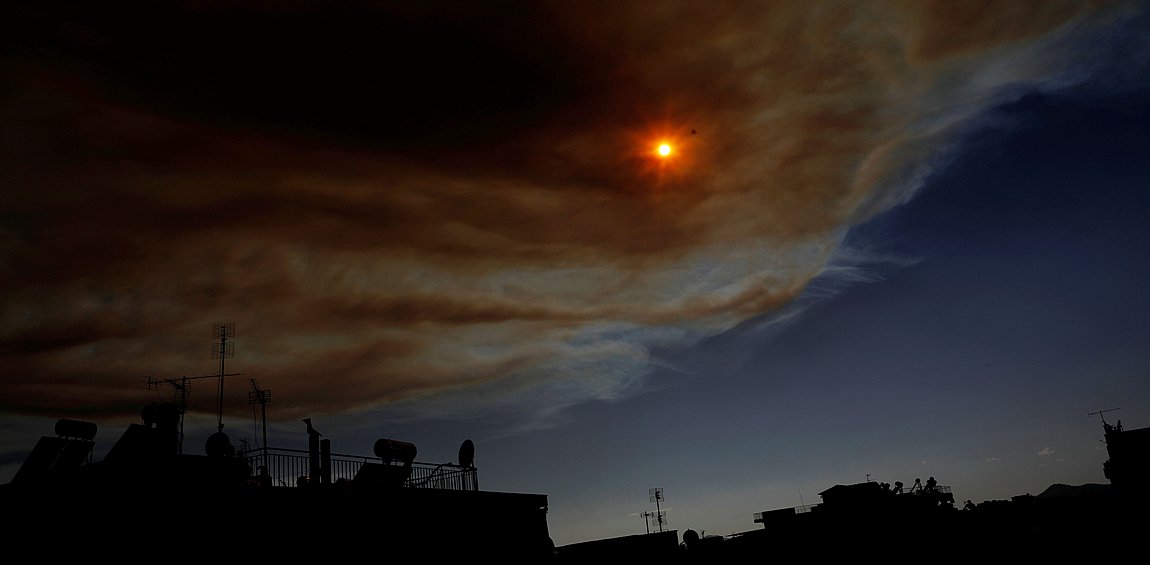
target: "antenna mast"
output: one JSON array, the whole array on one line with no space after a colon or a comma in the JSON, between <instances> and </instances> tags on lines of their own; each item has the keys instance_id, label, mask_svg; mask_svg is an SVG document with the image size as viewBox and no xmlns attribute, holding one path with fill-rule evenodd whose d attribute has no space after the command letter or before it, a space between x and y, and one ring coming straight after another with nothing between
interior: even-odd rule
<instances>
[{"instance_id":1,"label":"antenna mast","mask_svg":"<svg viewBox=\"0 0 1150 565\"><path fill-rule=\"evenodd\" d=\"M219 377L217 397L217 431L222 433L223 425L222 423L224 376L225 359L234 357L234 345L227 340L234 337L234 323L217 323L213 325L213 339L219 339L218 346L214 343L212 353L214 359L218 358L220 362Z\"/></svg>"},{"instance_id":2,"label":"antenna mast","mask_svg":"<svg viewBox=\"0 0 1150 565\"><path fill-rule=\"evenodd\" d=\"M663 532L663 525L665 522L665 511L660 510L660 504L663 499L663 488L649 488L650 500L651 502L655 502L657 507L657 511L654 515L657 520L659 528L659 532Z\"/></svg>"}]
</instances>

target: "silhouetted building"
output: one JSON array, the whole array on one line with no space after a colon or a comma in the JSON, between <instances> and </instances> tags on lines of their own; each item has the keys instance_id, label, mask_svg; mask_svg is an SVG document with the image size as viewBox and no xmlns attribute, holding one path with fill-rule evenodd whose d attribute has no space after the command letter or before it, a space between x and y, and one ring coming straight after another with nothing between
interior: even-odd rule
<instances>
[{"instance_id":1,"label":"silhouetted building","mask_svg":"<svg viewBox=\"0 0 1150 565\"><path fill-rule=\"evenodd\" d=\"M1109 458L1103 464L1104 475L1116 489L1122 493L1145 498L1150 492L1150 428L1123 430L1120 419L1116 425L1104 424L1104 437Z\"/></svg>"},{"instance_id":2,"label":"silhouetted building","mask_svg":"<svg viewBox=\"0 0 1150 565\"><path fill-rule=\"evenodd\" d=\"M171 406L151 406L143 410L144 424L130 424L102 461L90 462L95 424L60 419L55 437L42 437L9 484L0 485L0 504L7 517L4 540L60 540L49 548L54 561L102 556L115 560L212 559L245 555L260 559L283 559L328 552L385 559L413 556L432 562L460 562L491 559L521 562L545 562L555 555L547 527L547 495L479 491L473 460L468 465L415 463L413 445L384 439L376 443L377 458L334 455L322 442L311 442L308 455L292 450L235 451L223 431L210 436L205 455L182 454ZM309 479L319 469L324 480ZM318 437L309 423L309 440Z\"/></svg>"},{"instance_id":3,"label":"silhouetted building","mask_svg":"<svg viewBox=\"0 0 1150 565\"><path fill-rule=\"evenodd\" d=\"M763 524L763 529L774 534L784 535L793 531L800 526L800 520L811 515L807 512L799 513L797 508L783 508L774 510L756 513L754 517L754 522Z\"/></svg>"},{"instance_id":4,"label":"silhouetted building","mask_svg":"<svg viewBox=\"0 0 1150 565\"><path fill-rule=\"evenodd\" d=\"M667 531L595 540L556 547L556 560L560 563L594 563L602 565L607 562L614 563L621 559L634 560L656 559L673 561L681 554L677 530L667 530Z\"/></svg>"},{"instance_id":5,"label":"silhouetted building","mask_svg":"<svg viewBox=\"0 0 1150 565\"><path fill-rule=\"evenodd\" d=\"M621 557L683 563L718 563L861 560L877 559L905 562L953 557L997 561L1063 561L1074 555L1145 555L1147 528L1145 491L1147 440L1145 430L1126 431L1117 426L1107 426L1107 441L1111 456L1105 467L1114 485L1090 484L1075 486L1055 484L1038 495L1024 494L975 504L967 499L961 511L956 508L950 486L939 485L935 477L914 481L917 486L905 491L900 480L893 484L874 482L835 485L820 493L821 504L756 512L753 520L763 528L720 537L705 537L686 529L678 552L672 553L668 544L658 545L652 538L637 536L577 544L565 557L561 547L558 554L564 562L600 565L606 559Z\"/></svg>"}]
</instances>

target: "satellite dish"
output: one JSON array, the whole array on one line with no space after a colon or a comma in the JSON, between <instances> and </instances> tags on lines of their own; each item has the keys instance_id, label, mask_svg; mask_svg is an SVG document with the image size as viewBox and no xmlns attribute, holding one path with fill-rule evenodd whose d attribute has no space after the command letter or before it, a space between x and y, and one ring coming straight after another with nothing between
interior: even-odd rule
<instances>
[{"instance_id":1,"label":"satellite dish","mask_svg":"<svg viewBox=\"0 0 1150 565\"><path fill-rule=\"evenodd\" d=\"M470 439L466 439L462 444L459 450L459 465L466 468L474 467L474 457L475 449L474 444Z\"/></svg>"}]
</instances>

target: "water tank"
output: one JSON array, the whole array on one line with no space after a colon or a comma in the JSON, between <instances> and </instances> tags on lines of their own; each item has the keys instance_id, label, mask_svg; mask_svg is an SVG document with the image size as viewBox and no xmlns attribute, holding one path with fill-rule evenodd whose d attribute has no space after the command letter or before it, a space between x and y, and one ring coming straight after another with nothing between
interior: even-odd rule
<instances>
[{"instance_id":1,"label":"water tank","mask_svg":"<svg viewBox=\"0 0 1150 565\"><path fill-rule=\"evenodd\" d=\"M416 446L411 443L384 438L376 441L374 447L374 453L386 463L393 461L401 461L408 466L413 462L417 452Z\"/></svg>"},{"instance_id":2,"label":"water tank","mask_svg":"<svg viewBox=\"0 0 1150 565\"><path fill-rule=\"evenodd\" d=\"M232 457L234 454L234 449L230 442L229 436L225 433L221 431L212 434L207 440L205 446L206 454L210 457Z\"/></svg>"},{"instance_id":3,"label":"water tank","mask_svg":"<svg viewBox=\"0 0 1150 565\"><path fill-rule=\"evenodd\" d=\"M55 426L55 434L60 437L84 439L85 440L93 440L97 432L97 427L95 423L69 419L59 419Z\"/></svg>"}]
</instances>

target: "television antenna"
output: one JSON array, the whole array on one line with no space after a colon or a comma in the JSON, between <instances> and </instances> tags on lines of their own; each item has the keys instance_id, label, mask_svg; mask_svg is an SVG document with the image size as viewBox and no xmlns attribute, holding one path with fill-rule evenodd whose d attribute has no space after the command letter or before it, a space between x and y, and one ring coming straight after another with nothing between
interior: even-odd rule
<instances>
[{"instance_id":1,"label":"television antenna","mask_svg":"<svg viewBox=\"0 0 1150 565\"><path fill-rule=\"evenodd\" d=\"M271 390L261 389L254 378L250 379L251 388L248 395L248 400L249 404L259 404L261 408L262 442L262 448L264 465L268 465L267 442L266 411L266 405L270 403L271 399Z\"/></svg>"},{"instance_id":2,"label":"television antenna","mask_svg":"<svg viewBox=\"0 0 1150 565\"><path fill-rule=\"evenodd\" d=\"M147 377L147 385L149 390L157 389L162 383L171 386L175 389L174 399L180 410L180 418L178 423L177 452L182 454L182 447L184 436L184 416L187 410L192 380L208 378L216 378L241 375L240 372L220 375L186 376L171 378L161 378Z\"/></svg>"},{"instance_id":3,"label":"television antenna","mask_svg":"<svg viewBox=\"0 0 1150 565\"><path fill-rule=\"evenodd\" d=\"M646 531L647 534L650 534L650 525L649 518L655 515L649 511L644 511L640 514L644 519Z\"/></svg>"},{"instance_id":4,"label":"television antenna","mask_svg":"<svg viewBox=\"0 0 1150 565\"><path fill-rule=\"evenodd\" d=\"M219 359L220 363L219 378L217 396L217 432L222 432L223 426L222 422L224 375L225 359L234 357L234 345L227 340L234 337L235 331L234 323L228 323L217 323L213 325L213 340L219 339L218 345L213 343L212 355L214 359Z\"/></svg>"},{"instance_id":5,"label":"television antenna","mask_svg":"<svg viewBox=\"0 0 1150 565\"><path fill-rule=\"evenodd\" d=\"M1089 417L1090 416L1099 415L1103 423L1103 424L1107 424L1104 417L1104 413L1109 412L1120 410L1120 408L1115 408L1111 409L1106 409L1087 413Z\"/></svg>"},{"instance_id":6,"label":"television antenna","mask_svg":"<svg viewBox=\"0 0 1150 565\"><path fill-rule=\"evenodd\" d=\"M657 511L654 515L657 521L659 528L659 532L663 532L663 526L666 521L665 512L660 509L660 503L664 500L662 488L649 488L650 501L656 503Z\"/></svg>"}]
</instances>

